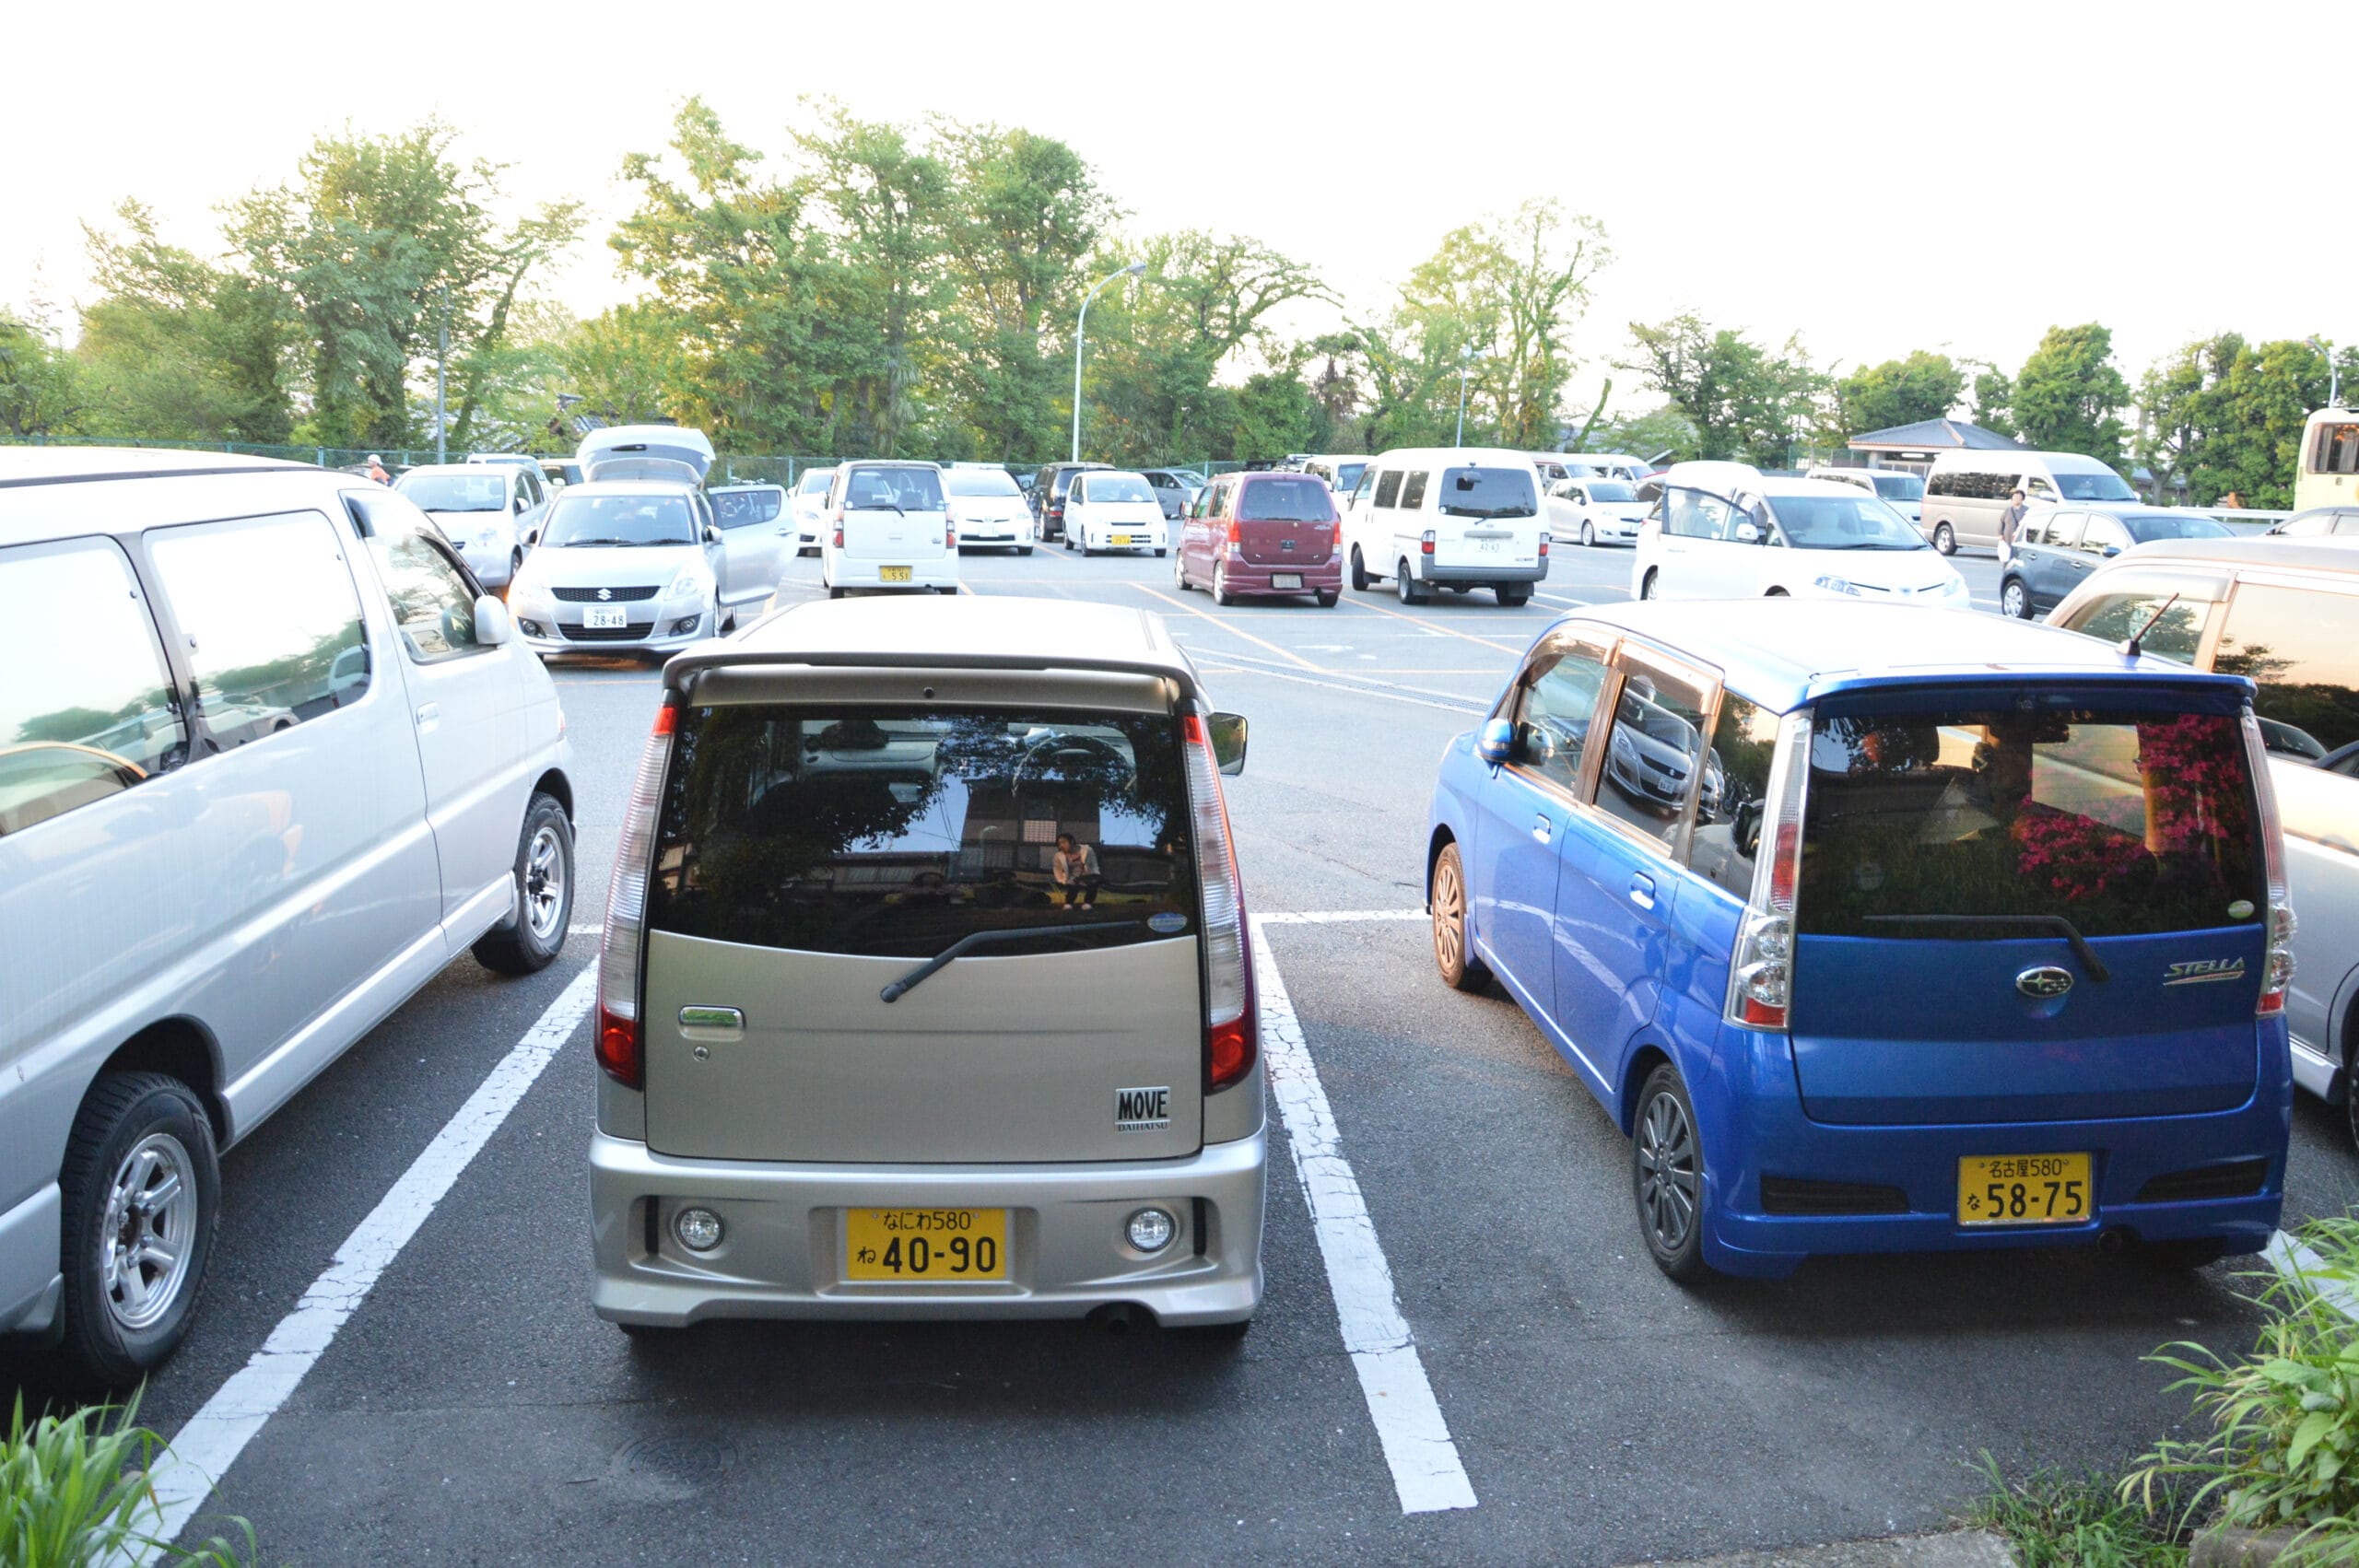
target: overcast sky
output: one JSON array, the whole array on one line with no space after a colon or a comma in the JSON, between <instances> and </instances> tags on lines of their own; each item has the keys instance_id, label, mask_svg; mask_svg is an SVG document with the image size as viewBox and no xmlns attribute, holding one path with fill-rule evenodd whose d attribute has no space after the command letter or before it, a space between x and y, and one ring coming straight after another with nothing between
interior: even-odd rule
<instances>
[{"instance_id":1,"label":"overcast sky","mask_svg":"<svg viewBox=\"0 0 2359 1568\"><path fill-rule=\"evenodd\" d=\"M2015 367L2049 324L2103 321L2130 376L2186 338L2219 330L2358 340L2359 201L2347 174L2359 5L2253 3L1850 5L1318 4L1050 5L556 6L492 0L357 10L243 0L233 7L22 0L4 26L12 59L1 100L0 304L77 304L90 294L79 224L137 194L182 243L207 247L215 205L288 177L308 140L325 129L394 130L437 113L461 130L464 153L505 162L519 202L578 195L599 216L554 291L584 314L627 296L603 237L629 197L615 178L625 152L660 147L679 100L701 92L739 141L778 151L800 92L831 93L863 117L998 120L1065 139L1091 161L1137 231L1193 227L1252 234L1315 266L1353 309L1372 310L1448 228L1543 193L1605 224L1615 256L1574 340L1589 384L1627 348L1626 323L1687 310L1776 341L1797 330L1815 360L1842 369L1929 346Z\"/></svg>"}]
</instances>

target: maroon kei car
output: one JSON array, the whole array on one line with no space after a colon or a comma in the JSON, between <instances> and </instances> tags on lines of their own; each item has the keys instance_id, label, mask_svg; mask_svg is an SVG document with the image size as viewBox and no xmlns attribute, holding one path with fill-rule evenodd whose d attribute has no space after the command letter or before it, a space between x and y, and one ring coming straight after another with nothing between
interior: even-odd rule
<instances>
[{"instance_id":1,"label":"maroon kei car","mask_svg":"<svg viewBox=\"0 0 2359 1568\"><path fill-rule=\"evenodd\" d=\"M1245 598L1314 596L1322 608L1336 604L1343 584L1343 563L1338 548L1339 518L1333 495L1325 481L1305 473L1249 472L1217 476L1197 497L1180 517L1174 579L1180 590L1205 587L1223 606Z\"/></svg>"}]
</instances>

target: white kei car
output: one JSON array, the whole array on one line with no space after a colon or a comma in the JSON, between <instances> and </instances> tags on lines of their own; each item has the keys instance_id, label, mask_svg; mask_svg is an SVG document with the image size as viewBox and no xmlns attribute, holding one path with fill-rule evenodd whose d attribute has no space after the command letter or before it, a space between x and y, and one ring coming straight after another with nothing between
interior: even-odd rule
<instances>
[{"instance_id":1,"label":"white kei car","mask_svg":"<svg viewBox=\"0 0 2359 1568\"><path fill-rule=\"evenodd\" d=\"M1115 470L1088 470L1075 474L1067 497L1064 516L1064 540L1068 549L1078 548L1086 556L1109 550L1151 550L1157 557L1166 555L1168 544L1167 521L1154 490L1142 474Z\"/></svg>"},{"instance_id":2,"label":"white kei car","mask_svg":"<svg viewBox=\"0 0 2359 1568\"><path fill-rule=\"evenodd\" d=\"M1884 502L1850 485L1818 480L1766 477L1743 463L1678 463L1654 478L1661 496L1638 533L1631 590L1636 598L1855 598L1955 609L1969 608L1970 595L1963 579L1904 517Z\"/></svg>"},{"instance_id":3,"label":"white kei car","mask_svg":"<svg viewBox=\"0 0 2359 1568\"><path fill-rule=\"evenodd\" d=\"M1554 482L1548 488L1546 509L1552 539L1564 543L1577 543L1585 547L1602 544L1634 544L1648 509L1632 485L1620 480L1597 477L1569 477Z\"/></svg>"}]
</instances>

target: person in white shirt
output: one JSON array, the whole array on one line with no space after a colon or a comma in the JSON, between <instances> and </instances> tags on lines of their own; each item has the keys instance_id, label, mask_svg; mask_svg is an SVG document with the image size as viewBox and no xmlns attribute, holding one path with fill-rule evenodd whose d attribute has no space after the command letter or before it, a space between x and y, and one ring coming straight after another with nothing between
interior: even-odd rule
<instances>
[{"instance_id":1,"label":"person in white shirt","mask_svg":"<svg viewBox=\"0 0 2359 1568\"><path fill-rule=\"evenodd\" d=\"M1064 906L1092 907L1103 880L1097 856L1091 846L1078 843L1071 834L1059 834L1051 864L1052 877Z\"/></svg>"}]
</instances>

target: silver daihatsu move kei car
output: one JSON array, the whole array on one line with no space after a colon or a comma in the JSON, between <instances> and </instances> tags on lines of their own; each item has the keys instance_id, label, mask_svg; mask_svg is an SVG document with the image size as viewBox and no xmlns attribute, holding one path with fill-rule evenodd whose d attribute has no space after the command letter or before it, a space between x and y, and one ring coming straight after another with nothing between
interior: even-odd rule
<instances>
[{"instance_id":1,"label":"silver daihatsu move kei car","mask_svg":"<svg viewBox=\"0 0 2359 1568\"><path fill-rule=\"evenodd\" d=\"M600 976L597 1123L591 1152L596 1312L628 1329L684 1326L710 1316L1080 1316L1105 1308L1142 1309L1165 1325L1242 1329L1259 1305L1265 1163L1264 1101L1247 929L1219 775L1243 766L1243 720L1210 712L1191 663L1153 615L1105 607L968 597L816 603L769 617L729 639L675 657L634 789L612 888Z\"/></svg>"}]
</instances>

